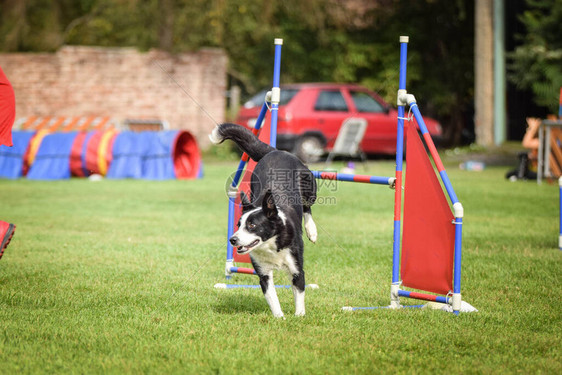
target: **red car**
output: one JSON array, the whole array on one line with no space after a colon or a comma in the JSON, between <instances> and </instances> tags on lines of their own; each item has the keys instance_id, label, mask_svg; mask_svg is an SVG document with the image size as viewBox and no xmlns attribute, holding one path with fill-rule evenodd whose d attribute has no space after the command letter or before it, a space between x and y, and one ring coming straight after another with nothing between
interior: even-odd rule
<instances>
[{"instance_id":1,"label":"red car","mask_svg":"<svg viewBox=\"0 0 562 375\"><path fill-rule=\"evenodd\" d=\"M366 154L396 154L396 144L397 112L377 94L361 86L352 84L318 83L286 84L281 87L281 99L279 108L278 125L277 148L293 152L306 162L317 161L326 152L332 149L342 123L350 117L366 119L368 124L360 147ZM252 128L260 111L267 90L263 90L246 102L239 112L236 122ZM436 120L424 117L427 128L437 145L442 137L442 128Z\"/></svg>"}]
</instances>

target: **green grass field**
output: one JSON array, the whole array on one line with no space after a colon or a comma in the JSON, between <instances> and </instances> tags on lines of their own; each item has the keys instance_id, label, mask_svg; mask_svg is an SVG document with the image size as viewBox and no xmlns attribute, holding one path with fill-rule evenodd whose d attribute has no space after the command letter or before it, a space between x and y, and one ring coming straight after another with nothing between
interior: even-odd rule
<instances>
[{"instance_id":1,"label":"green grass field","mask_svg":"<svg viewBox=\"0 0 562 375\"><path fill-rule=\"evenodd\" d=\"M236 162L207 163L204 179L193 181L90 181L83 179L49 182L0 180L0 218L17 224L16 234L0 263L0 374L43 373L330 374L417 373L562 373L561 349L562 319L561 252L558 248L558 185L506 181L503 176L507 168L491 167L482 172L462 171L450 163L447 170L464 208L462 296L480 312L456 316L441 311L413 309L341 312L341 306L383 306L389 303L392 249L393 191L386 187L341 183L335 189L324 186L319 193L326 201L312 208L320 235L316 246L305 240L305 267L308 283L318 283L321 289L307 291L307 317L295 318L291 290L277 290L287 320L273 319L259 289L215 290L212 285L224 281L227 200L224 190L225 180L234 170ZM392 176L393 161L373 161L366 173ZM236 275L235 282L257 283L254 276ZM276 283L288 283L285 273L278 272Z\"/></svg>"}]
</instances>

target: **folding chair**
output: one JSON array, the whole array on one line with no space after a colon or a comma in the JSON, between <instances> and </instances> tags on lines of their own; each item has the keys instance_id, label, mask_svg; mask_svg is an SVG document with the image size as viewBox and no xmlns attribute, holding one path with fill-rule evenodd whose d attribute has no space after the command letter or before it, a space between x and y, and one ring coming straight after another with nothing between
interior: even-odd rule
<instances>
[{"instance_id":1,"label":"folding chair","mask_svg":"<svg viewBox=\"0 0 562 375\"><path fill-rule=\"evenodd\" d=\"M363 162L366 160L366 154L361 150L360 145L365 133L367 125L367 121L363 118L347 118L342 124L333 148L330 152L326 160L326 164L330 164L335 156L341 156L353 158L360 157Z\"/></svg>"}]
</instances>

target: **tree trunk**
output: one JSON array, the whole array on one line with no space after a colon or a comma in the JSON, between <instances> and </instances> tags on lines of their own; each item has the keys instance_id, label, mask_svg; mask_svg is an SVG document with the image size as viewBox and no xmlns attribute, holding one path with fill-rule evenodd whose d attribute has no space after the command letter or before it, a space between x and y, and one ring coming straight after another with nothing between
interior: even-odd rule
<instances>
[{"instance_id":1,"label":"tree trunk","mask_svg":"<svg viewBox=\"0 0 562 375\"><path fill-rule=\"evenodd\" d=\"M163 0L158 2L159 6L160 15L158 35L159 43L159 48L166 51L171 52L173 48L173 38L174 16L174 6L172 0Z\"/></svg>"},{"instance_id":2,"label":"tree trunk","mask_svg":"<svg viewBox=\"0 0 562 375\"><path fill-rule=\"evenodd\" d=\"M476 0L475 7L475 97L475 122L476 144L484 146L491 146L494 144L493 115L494 102L493 91L493 5L493 0Z\"/></svg>"}]
</instances>

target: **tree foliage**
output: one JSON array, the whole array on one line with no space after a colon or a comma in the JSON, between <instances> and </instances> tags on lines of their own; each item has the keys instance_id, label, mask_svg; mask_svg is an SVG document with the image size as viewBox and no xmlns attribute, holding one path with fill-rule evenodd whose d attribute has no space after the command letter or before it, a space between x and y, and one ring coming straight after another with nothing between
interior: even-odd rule
<instances>
[{"instance_id":1,"label":"tree foliage","mask_svg":"<svg viewBox=\"0 0 562 375\"><path fill-rule=\"evenodd\" d=\"M555 114L558 108L559 91L562 86L562 0L527 0L528 9L519 18L526 28L528 33L519 36L523 43L510 54L511 61L510 68L510 80L520 88L525 89L531 89L534 95L534 100L537 105L546 107Z\"/></svg>"},{"instance_id":2,"label":"tree foliage","mask_svg":"<svg viewBox=\"0 0 562 375\"><path fill-rule=\"evenodd\" d=\"M286 0L282 1L252 0L7 0L1 4L0 25L0 48L6 51L52 51L64 44L112 46L135 46L142 50L158 48L176 53L208 46L224 48L230 58L229 75L232 82L241 85L248 95L271 84L272 74L273 38L280 37L284 39L281 82L327 81L360 83L378 92L390 103L396 103L399 53L398 40L399 35L409 35L408 88L423 106L424 114L435 116L441 121L450 140L457 143L464 128L470 127L471 104L473 100L473 2L469 0L372 0Z\"/></svg>"}]
</instances>

